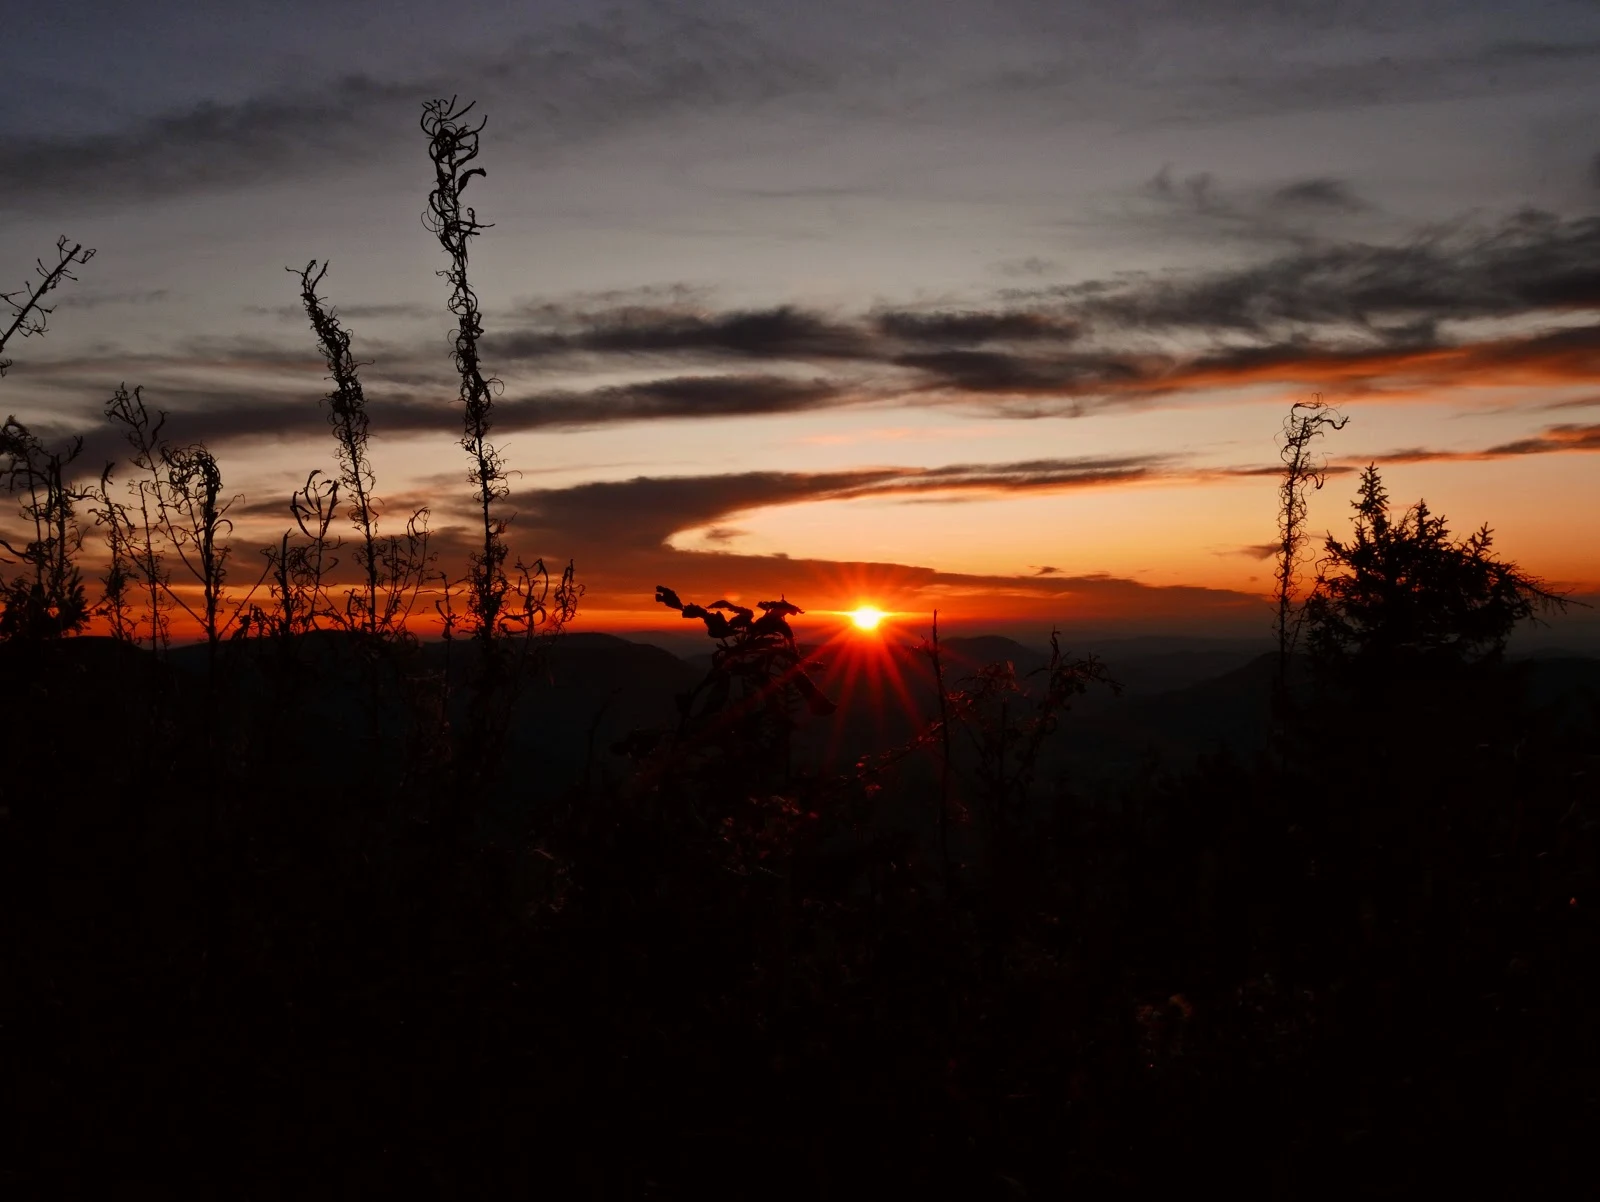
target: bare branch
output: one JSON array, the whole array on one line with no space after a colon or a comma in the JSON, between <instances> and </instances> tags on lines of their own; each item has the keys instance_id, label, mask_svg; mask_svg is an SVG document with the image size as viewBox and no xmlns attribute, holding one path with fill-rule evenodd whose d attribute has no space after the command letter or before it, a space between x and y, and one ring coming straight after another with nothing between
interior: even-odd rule
<instances>
[{"instance_id":1,"label":"bare branch","mask_svg":"<svg viewBox=\"0 0 1600 1202\"><path fill-rule=\"evenodd\" d=\"M1325 481L1325 460L1315 455L1311 446L1329 430L1342 430L1349 420L1317 396L1308 402L1295 402L1284 422L1280 454L1285 467L1279 489L1278 522L1278 553L1275 574L1277 597L1275 624L1279 653L1278 684L1281 693L1287 679L1288 663L1297 642L1304 612L1296 606L1299 572L1304 559L1308 491L1321 489Z\"/></svg>"},{"instance_id":2,"label":"bare branch","mask_svg":"<svg viewBox=\"0 0 1600 1202\"><path fill-rule=\"evenodd\" d=\"M97 251L75 243L69 249L66 236L62 235L56 242L57 261L48 267L42 259L35 261L39 282L8 293L0 293L0 300L11 308L13 318L0 336L0 353L13 336L27 337L44 334L48 318L55 308L43 303L44 298L64 280L77 281L71 269L87 263ZM12 365L12 361L0 355L0 377Z\"/></svg>"}]
</instances>

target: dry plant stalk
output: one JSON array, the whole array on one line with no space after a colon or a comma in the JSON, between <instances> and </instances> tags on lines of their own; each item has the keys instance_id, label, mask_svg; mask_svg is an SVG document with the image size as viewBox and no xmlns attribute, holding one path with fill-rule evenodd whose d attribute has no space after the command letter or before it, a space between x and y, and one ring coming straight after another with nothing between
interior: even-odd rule
<instances>
[{"instance_id":1,"label":"dry plant stalk","mask_svg":"<svg viewBox=\"0 0 1600 1202\"><path fill-rule=\"evenodd\" d=\"M361 538L355 556L362 575L360 588L348 593L343 615L335 614L345 628L370 635L401 634L423 584L428 562L428 509L417 509L408 520L404 535L381 538L379 532L380 504L374 495L376 481L368 453L369 421L358 361L351 352L352 336L317 291L330 266L313 260L303 270L288 269L300 279L302 301L334 386L327 396L330 425L335 435L340 473L338 483L350 500L348 516Z\"/></svg>"},{"instance_id":2,"label":"dry plant stalk","mask_svg":"<svg viewBox=\"0 0 1600 1202\"><path fill-rule=\"evenodd\" d=\"M480 653L468 738L460 761L471 783L462 793L468 796L494 772L503 751L510 715L537 638L556 635L574 617L583 588L575 583L571 562L554 580L542 559L515 562L516 581L507 577L506 519L496 508L509 495L508 476L501 453L491 442L493 399L502 382L484 372L480 351L482 314L469 278L470 242L488 227L461 198L473 179L487 173L474 165L486 119L468 119L474 105L454 98L426 102L420 122L436 177L422 221L449 257L449 267L437 273L451 285L448 307L457 320L451 352L458 376L463 422L460 444L471 460L468 480L475 488L482 538L469 556L463 615L455 614L447 591L441 611L449 641L459 621L478 642ZM503 643L517 637L516 651L508 655Z\"/></svg>"},{"instance_id":3,"label":"dry plant stalk","mask_svg":"<svg viewBox=\"0 0 1600 1202\"><path fill-rule=\"evenodd\" d=\"M90 510L107 543L108 560L106 574L102 577L103 591L99 613L106 618L113 640L124 643L137 642L137 619L133 613L132 591L138 579L138 565L136 560L137 530L127 506L112 499L111 488L115 464L107 463L98 481L84 496L91 502Z\"/></svg>"},{"instance_id":4,"label":"dry plant stalk","mask_svg":"<svg viewBox=\"0 0 1600 1202\"><path fill-rule=\"evenodd\" d=\"M1277 686L1280 691L1286 687L1289 660L1297 643L1304 613L1296 604L1299 569L1305 558L1307 503L1308 492L1324 487L1326 462L1312 453L1312 444L1328 430L1342 430L1349 421L1318 396L1307 402L1295 402L1284 422L1280 455L1285 466L1279 486L1275 630L1278 646Z\"/></svg>"},{"instance_id":5,"label":"dry plant stalk","mask_svg":"<svg viewBox=\"0 0 1600 1202\"><path fill-rule=\"evenodd\" d=\"M468 480L476 487L482 528L481 545L473 551L469 562L468 611L472 631L487 650L499 630L501 614L510 585L505 573L505 520L496 515L494 506L508 495L507 475L500 452L491 442L493 396L501 381L484 374L478 346L483 332L480 305L468 277L470 241L489 225L477 221L475 210L461 201L472 178L486 174L483 168L468 166L479 155L479 137L487 118L471 123L465 119L473 107L454 98L425 103L421 122L437 177L422 221L451 259L449 268L437 273L451 285L448 307L458 320L452 354L459 375L463 417L461 445L473 461Z\"/></svg>"},{"instance_id":6,"label":"dry plant stalk","mask_svg":"<svg viewBox=\"0 0 1600 1202\"><path fill-rule=\"evenodd\" d=\"M285 530L276 546L262 550L268 564L269 592L276 603L276 613L270 616L254 607L252 619L259 635L272 634L284 639L316 628L319 613L327 611L325 576L338 563L330 554L341 545L328 534L335 516L340 482L324 478L320 470L311 471L305 483L291 495L290 510L305 543L292 542L293 531Z\"/></svg>"},{"instance_id":7,"label":"dry plant stalk","mask_svg":"<svg viewBox=\"0 0 1600 1202\"><path fill-rule=\"evenodd\" d=\"M317 483L315 473L291 501L291 510L308 544L294 549L285 542L273 555L296 558L295 572L313 577L311 610L306 611L314 626L318 597L326 596L322 577L333 565L324 562L327 552L340 544L328 536L339 490L349 501L347 515L360 538L354 555L361 574L359 586L347 592L342 608L327 604L324 609L340 628L365 635L389 638L401 636L425 582L431 558L428 546L428 508L414 510L402 535L383 537L379 531L381 504L375 495L376 479L368 451L370 426L364 389L358 371L363 364L352 353L353 337L318 291L330 265L313 259L302 269L287 269L299 279L301 299L333 386L326 397L329 423L336 440L339 479Z\"/></svg>"},{"instance_id":8,"label":"dry plant stalk","mask_svg":"<svg viewBox=\"0 0 1600 1202\"><path fill-rule=\"evenodd\" d=\"M218 646L246 612L257 590L266 580L272 568L268 564L252 587L229 609L225 586L232 549L226 540L234 527L227 514L240 497L223 498L223 478L214 456L202 443L180 448L161 447L161 459L166 473L158 478L157 503L161 528L174 555L201 589L201 601L198 609L168 583L164 587L165 594L199 626L207 641L210 675L214 683Z\"/></svg>"},{"instance_id":9,"label":"dry plant stalk","mask_svg":"<svg viewBox=\"0 0 1600 1202\"><path fill-rule=\"evenodd\" d=\"M151 649L162 654L169 641L166 594L168 579L161 542L163 482L161 472L165 415L158 410L153 416L143 400L141 387L130 392L124 384L119 386L104 410L109 421L122 428L131 449L131 464L141 475L131 486L136 504L128 507L130 557L148 599L146 613ZM131 628L133 640L138 641L138 622Z\"/></svg>"}]
</instances>

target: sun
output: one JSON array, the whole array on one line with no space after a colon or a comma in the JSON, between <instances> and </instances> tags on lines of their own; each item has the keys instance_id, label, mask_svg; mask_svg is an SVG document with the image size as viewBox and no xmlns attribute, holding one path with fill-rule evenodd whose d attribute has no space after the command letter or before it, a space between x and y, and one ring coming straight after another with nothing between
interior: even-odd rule
<instances>
[{"instance_id":1,"label":"sun","mask_svg":"<svg viewBox=\"0 0 1600 1202\"><path fill-rule=\"evenodd\" d=\"M864 631L871 631L876 629L885 616L884 612L874 607L864 606L852 611L849 615L855 626Z\"/></svg>"}]
</instances>

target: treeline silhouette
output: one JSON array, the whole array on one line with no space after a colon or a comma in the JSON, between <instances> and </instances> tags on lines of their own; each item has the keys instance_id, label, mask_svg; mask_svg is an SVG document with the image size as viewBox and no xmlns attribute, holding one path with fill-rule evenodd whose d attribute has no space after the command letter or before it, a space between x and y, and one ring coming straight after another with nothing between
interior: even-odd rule
<instances>
[{"instance_id":1,"label":"treeline silhouette","mask_svg":"<svg viewBox=\"0 0 1600 1202\"><path fill-rule=\"evenodd\" d=\"M1011 1198L1228 1187L1256 1194L1546 1191L1586 1181L1596 1112L1596 855L1600 714L1542 698L1504 648L1515 627L1564 601L1494 550L1487 528L1460 540L1421 502L1396 515L1375 467L1360 478L1349 536L1329 536L1307 582L1306 492L1325 480L1313 447L1344 420L1317 400L1293 409L1283 435L1275 634L1258 698L1269 738L1089 788L1050 752L1091 692L1115 689L1116 666L1052 645L1035 670L967 660L937 627L913 650L852 643L823 653L890 680L909 712L888 742L842 763L814 754L859 701L828 688L795 603L688 602L664 585L655 600L704 627L710 659L700 674L663 653L625 667L677 698L656 714L580 679L600 661L566 635L582 592L572 574L514 560L467 248L484 226L464 203L483 125L453 100L430 103L422 121L436 175L426 222L443 247L477 533L462 577L439 568L423 510L386 524L366 448L370 420L351 337L321 294L326 263L293 270L328 375L337 474L310 473L287 507L293 524L235 589L228 490L207 448L172 444L139 389L117 388L106 413L129 439L128 475L74 476L76 445L50 449L13 418L0 448L28 535L11 540L0 621L0 869L4 882L0 1018L10 1119L0 1181L9 1197L88 1194L108 1180L139 1196L736 1197L960 1196ZM36 285L11 296L11 335L43 332L47 294L92 254L63 241ZM90 599L80 509L100 533L104 577ZM620 740L601 733L613 706L635 725ZM336 572L344 520L355 572ZM445 638L418 637L429 609ZM174 618L201 641L174 642Z\"/></svg>"}]
</instances>

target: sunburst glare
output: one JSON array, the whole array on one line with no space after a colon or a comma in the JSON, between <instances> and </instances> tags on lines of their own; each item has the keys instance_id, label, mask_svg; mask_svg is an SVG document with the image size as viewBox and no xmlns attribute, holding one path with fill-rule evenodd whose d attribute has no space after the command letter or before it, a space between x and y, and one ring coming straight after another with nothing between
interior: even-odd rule
<instances>
[{"instance_id":1,"label":"sunburst glare","mask_svg":"<svg viewBox=\"0 0 1600 1202\"><path fill-rule=\"evenodd\" d=\"M864 631L872 631L877 629L885 614L879 609L869 606L863 606L852 611L849 615L855 626Z\"/></svg>"}]
</instances>

